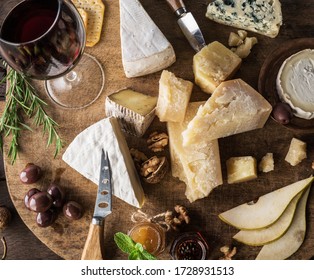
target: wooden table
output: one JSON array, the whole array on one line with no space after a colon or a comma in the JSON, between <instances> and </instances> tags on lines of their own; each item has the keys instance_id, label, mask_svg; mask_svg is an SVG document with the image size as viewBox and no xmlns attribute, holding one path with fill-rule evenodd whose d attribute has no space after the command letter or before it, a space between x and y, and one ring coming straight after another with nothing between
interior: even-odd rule
<instances>
[{"instance_id":1,"label":"wooden table","mask_svg":"<svg viewBox=\"0 0 314 280\"><path fill-rule=\"evenodd\" d=\"M4 165L9 195L18 214L31 232L57 255L46 255L50 258L79 259L84 245L92 215L96 193L96 186L69 167L61 159L62 153L78 133L90 125L105 117L104 104L105 96L123 87L131 87L146 94L157 95L160 72L139 78L131 79L126 78L122 69L119 30L119 10L118 1L104 1L106 8L102 37L100 43L85 51L98 58L105 70L106 84L103 93L96 103L84 109L74 111L61 109L54 105L45 94L42 83L35 82L42 98L49 103L47 110L60 125L59 131L66 145L57 159L53 159L53 147L46 149L46 141L42 136L41 130L24 133L20 143L21 150L18 161L12 167L6 156L8 141L6 141L4 149ZM241 203L249 201L263 194L306 177L312 173L311 164L314 159L313 142L311 135L298 134L279 125L270 119L262 129L232 136L219 140L224 184L213 191L207 198L189 204L184 195L185 184L171 176L170 171L161 183L156 185L142 184L148 200L141 210L151 216L172 209L178 203L186 206L190 212L192 222L191 227L202 231L208 240L210 247L209 259L218 259L221 255L219 248L224 245L232 243L232 237L237 230L221 222L216 216L221 212ZM43 168L44 176L35 186L44 189L53 180L57 180L65 189L69 197L79 201L84 206L85 212L83 217L80 221L70 222L61 215L53 226L43 229L35 224L34 215L24 208L23 198L28 188L19 182L18 174L28 162L34 162ZM255 46L249 57L245 60L236 75L257 89L259 72L266 57L276 48L289 39L304 37L314 37L313 19L309 15L314 13L314 3L307 1L281 0L284 23L277 38L273 39L250 33L258 38L259 43ZM177 62L168 69L179 77L193 81L192 60L194 53L176 24L176 20L165 1L142 0L142 4L173 46L177 56ZM256 180L240 184L230 185L226 184L226 173L225 162L231 156L251 155L259 159L268 152L273 152L275 157L275 171L259 175ZM133 226L129 216L137 209L114 197L113 202L113 213L106 219L105 238L106 259L126 259L126 255L118 250L113 240L114 233L119 231L126 232ZM236 29L211 22L205 16L207 1L186 1L187 8L194 14L208 43L216 39L227 46L228 34ZM307 231L305 240L301 248L290 259L308 259L314 255L314 241L313 237L314 227L314 195L312 190L308 201L307 214ZM283 161L293 135L308 142L308 158L295 168ZM148 133L155 131L166 131L165 123L160 123L156 117L143 139L135 139L126 135L130 147L141 148L144 152L149 153L144 144ZM234 259L254 259L261 248L236 244L238 252ZM192 94L191 101L205 100L209 97L195 86ZM169 248L175 233L167 235L167 249L159 258L169 259ZM6 9L13 1L2 1ZM42 245L38 242L39 249L31 250L41 251ZM30 255L22 255L26 258L35 258ZM164 153L169 157L168 150ZM13 247L18 245L8 244ZM43 253L42 258L47 257Z\"/></svg>"}]
</instances>

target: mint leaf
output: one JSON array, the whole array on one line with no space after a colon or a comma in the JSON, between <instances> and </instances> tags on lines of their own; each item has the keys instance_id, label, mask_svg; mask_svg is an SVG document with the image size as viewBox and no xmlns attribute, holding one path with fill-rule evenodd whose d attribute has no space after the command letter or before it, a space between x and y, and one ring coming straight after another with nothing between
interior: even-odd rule
<instances>
[{"instance_id":1,"label":"mint leaf","mask_svg":"<svg viewBox=\"0 0 314 280\"><path fill-rule=\"evenodd\" d=\"M137 243L136 242L135 247L139 252L143 252L144 249L142 245L143 244Z\"/></svg>"},{"instance_id":2,"label":"mint leaf","mask_svg":"<svg viewBox=\"0 0 314 280\"><path fill-rule=\"evenodd\" d=\"M149 253L145 250L144 249L141 253L143 261L144 260L156 260L157 258L151 254Z\"/></svg>"},{"instance_id":3,"label":"mint leaf","mask_svg":"<svg viewBox=\"0 0 314 280\"><path fill-rule=\"evenodd\" d=\"M131 260L142 260L141 253L139 251L135 250L133 250L129 255L128 259Z\"/></svg>"},{"instance_id":4,"label":"mint leaf","mask_svg":"<svg viewBox=\"0 0 314 280\"><path fill-rule=\"evenodd\" d=\"M114 235L114 240L116 244L119 248L120 249L124 252L130 254L135 250L136 250L135 247L136 243L127 235L121 232L119 232Z\"/></svg>"}]
</instances>

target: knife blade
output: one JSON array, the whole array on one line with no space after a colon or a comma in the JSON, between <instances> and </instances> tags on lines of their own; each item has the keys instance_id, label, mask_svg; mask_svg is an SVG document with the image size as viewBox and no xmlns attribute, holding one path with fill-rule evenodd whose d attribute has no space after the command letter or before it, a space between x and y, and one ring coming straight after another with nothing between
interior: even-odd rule
<instances>
[{"instance_id":1,"label":"knife blade","mask_svg":"<svg viewBox=\"0 0 314 280\"><path fill-rule=\"evenodd\" d=\"M99 181L96 199L92 221L90 225L88 234L83 251L81 258L83 260L100 260L104 259L104 221L105 217L109 215L112 211L112 198L111 177L110 164L108 156L108 153L103 150L102 149L100 170Z\"/></svg>"},{"instance_id":2,"label":"knife blade","mask_svg":"<svg viewBox=\"0 0 314 280\"><path fill-rule=\"evenodd\" d=\"M183 1L184 0L166 0L168 4L174 12L178 18L178 24L182 31L185 36L192 47L196 52L200 51L206 44L205 40L201 31L194 17L191 12L188 12Z\"/></svg>"}]
</instances>

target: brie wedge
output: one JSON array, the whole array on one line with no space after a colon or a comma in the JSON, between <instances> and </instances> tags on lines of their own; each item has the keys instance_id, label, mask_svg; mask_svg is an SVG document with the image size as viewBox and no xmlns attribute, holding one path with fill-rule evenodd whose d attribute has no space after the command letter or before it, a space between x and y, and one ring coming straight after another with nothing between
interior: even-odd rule
<instances>
[{"instance_id":1,"label":"brie wedge","mask_svg":"<svg viewBox=\"0 0 314 280\"><path fill-rule=\"evenodd\" d=\"M132 159L130 154L129 149L117 119L113 118L105 118L92 125L80 133L75 138L70 144L63 155L62 158L66 163L85 177L98 185L100 168L101 151L103 149L108 152L111 168L113 195L134 206L140 208L144 203L145 198L143 189Z\"/></svg>"},{"instance_id":2,"label":"brie wedge","mask_svg":"<svg viewBox=\"0 0 314 280\"><path fill-rule=\"evenodd\" d=\"M130 78L142 76L165 69L176 61L176 57L172 46L144 9L138 0L120 0L120 31L122 54L122 61L126 77Z\"/></svg>"}]
</instances>

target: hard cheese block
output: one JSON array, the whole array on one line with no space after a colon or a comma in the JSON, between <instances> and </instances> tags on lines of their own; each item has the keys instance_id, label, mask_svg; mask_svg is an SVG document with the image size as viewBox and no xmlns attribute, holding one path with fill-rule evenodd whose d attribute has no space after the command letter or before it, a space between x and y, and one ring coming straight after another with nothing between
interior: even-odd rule
<instances>
[{"instance_id":1,"label":"hard cheese block","mask_svg":"<svg viewBox=\"0 0 314 280\"><path fill-rule=\"evenodd\" d=\"M126 77L128 78L141 76L156 72L166 68L176 61L176 57L172 46L144 9L138 0L120 0L120 31L122 54L122 61Z\"/></svg>"},{"instance_id":2,"label":"hard cheese block","mask_svg":"<svg viewBox=\"0 0 314 280\"><path fill-rule=\"evenodd\" d=\"M206 17L216 22L234 27L251 31L273 38L278 35L282 21L281 3L277 0L216 0L208 4Z\"/></svg>"},{"instance_id":3,"label":"hard cheese block","mask_svg":"<svg viewBox=\"0 0 314 280\"><path fill-rule=\"evenodd\" d=\"M183 145L186 146L193 144L201 145L205 145L212 140L260 128L262 128L269 117L272 107L266 99L249 85L239 78L221 83L204 105L200 107L196 115L188 125L187 129L183 133Z\"/></svg>"},{"instance_id":4,"label":"hard cheese block","mask_svg":"<svg viewBox=\"0 0 314 280\"><path fill-rule=\"evenodd\" d=\"M65 162L88 179L98 185L100 168L101 151L103 149L108 152L111 167L113 195L136 207L140 208L144 203L145 198L141 183L130 154L129 149L117 119L113 118L105 118L87 128L75 137L66 150L62 157Z\"/></svg>"},{"instance_id":5,"label":"hard cheese block","mask_svg":"<svg viewBox=\"0 0 314 280\"><path fill-rule=\"evenodd\" d=\"M195 78L195 83L206 93L211 94L217 87L223 81L231 78L241 65L242 59L222 44L216 41L215 41L206 46L193 57L193 70Z\"/></svg>"},{"instance_id":6,"label":"hard cheese block","mask_svg":"<svg viewBox=\"0 0 314 280\"><path fill-rule=\"evenodd\" d=\"M177 122L181 122L183 121L193 88L193 83L191 82L177 77L172 73L166 70L163 70L159 81L159 92L157 105L156 110L156 114L161 122L170 121Z\"/></svg>"},{"instance_id":7,"label":"hard cheese block","mask_svg":"<svg viewBox=\"0 0 314 280\"><path fill-rule=\"evenodd\" d=\"M255 158L251 156L244 156L240 157L233 157L229 158L226 162L227 170L227 180L229 184L236 183L238 183L247 181L258 178L257 177L257 163Z\"/></svg>"},{"instance_id":8,"label":"hard cheese block","mask_svg":"<svg viewBox=\"0 0 314 280\"><path fill-rule=\"evenodd\" d=\"M118 118L123 130L138 137L142 137L153 120L155 116L155 110L157 102L157 97L150 96L130 89L123 89L106 97L105 108L106 106L106 116L109 117L114 116L112 117Z\"/></svg>"},{"instance_id":9,"label":"hard cheese block","mask_svg":"<svg viewBox=\"0 0 314 280\"><path fill-rule=\"evenodd\" d=\"M208 196L213 189L222 184L222 175L218 140L214 140L203 147L183 147L182 142L182 132L186 127L189 122L195 115L200 105L205 103L203 102L190 102L187 108L185 119L182 123L167 122L171 160L172 175L178 178L186 183L186 190L185 194L188 200L191 202Z\"/></svg>"}]
</instances>

